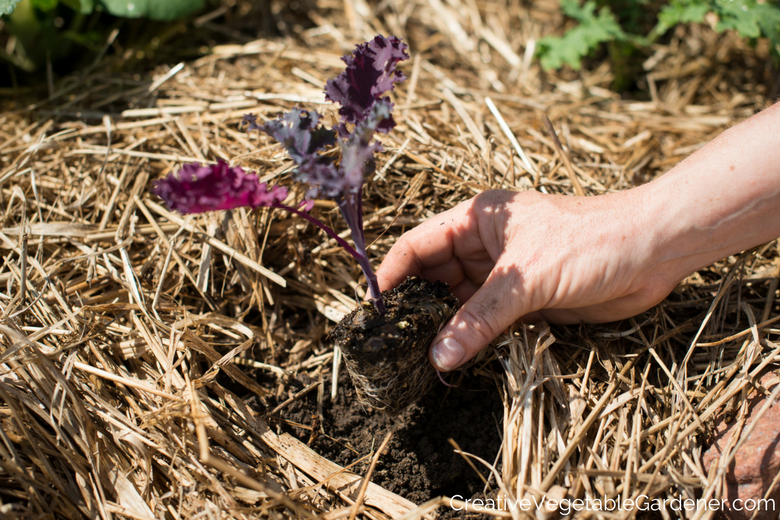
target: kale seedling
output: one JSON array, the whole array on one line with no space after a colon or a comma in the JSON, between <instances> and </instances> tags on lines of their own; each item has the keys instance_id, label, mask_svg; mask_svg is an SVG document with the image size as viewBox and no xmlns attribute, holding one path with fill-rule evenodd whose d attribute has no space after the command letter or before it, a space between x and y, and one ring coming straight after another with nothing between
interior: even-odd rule
<instances>
[{"instance_id":1,"label":"kale seedling","mask_svg":"<svg viewBox=\"0 0 780 520\"><path fill-rule=\"evenodd\" d=\"M293 179L310 185L305 200L296 208L283 204L288 192L284 187L269 188L253 174L247 174L239 167L229 167L224 161L212 166L203 166L197 163L185 164L181 170L157 182L153 190L170 208L185 214L245 207L269 207L283 209L300 216L322 229L356 259L366 278L370 297L380 315L386 312L376 277L369 262L363 228L362 187L366 177L375 170L374 152L382 151L382 145L373 139L375 133L388 133L395 125L392 115L393 103L384 94L393 89L395 83L407 78L395 68L399 61L408 59L407 45L396 37L377 36L371 41L358 45L352 55L343 57L347 67L343 73L328 82L325 91L326 99L340 104L340 123L330 130L319 125L322 116L316 112L296 108L277 119L260 125L254 115L247 115L242 123L250 130L257 129L271 136L284 146L297 166L292 175ZM351 232L354 248L324 223L308 214L315 198L329 198L336 202ZM328 153L334 146L342 150L340 155Z\"/></svg>"},{"instance_id":2,"label":"kale seedling","mask_svg":"<svg viewBox=\"0 0 780 520\"><path fill-rule=\"evenodd\" d=\"M395 66L408 57L407 46L397 38L379 36L358 46L352 55L344 57L347 69L327 84L325 91L327 100L339 103L340 122L331 130L320 125L322 116L316 112L296 108L277 119L261 125L253 115L246 116L243 122L250 130L257 129L271 136L282 144L296 165L292 179L310 185L304 200L294 207L283 203L289 193L282 187L270 188L255 176L221 161L213 166L189 164L156 184L154 191L173 209L183 213L194 213L243 207L263 207L279 208L300 216L322 229L356 259L366 278L372 305L366 302L344 317L331 332L330 339L340 347L359 399L369 406L395 414L425 393L436 379L436 372L427 359L428 347L440 328L457 310L459 303L444 284L411 277L390 292L380 293L376 277L369 263L363 227L362 190L364 180L376 169L374 154L383 148L374 138L376 133L388 133L395 125L392 115L393 104L385 94L406 77ZM322 222L308 214L315 198L329 198L336 202L351 232L353 247Z\"/></svg>"}]
</instances>

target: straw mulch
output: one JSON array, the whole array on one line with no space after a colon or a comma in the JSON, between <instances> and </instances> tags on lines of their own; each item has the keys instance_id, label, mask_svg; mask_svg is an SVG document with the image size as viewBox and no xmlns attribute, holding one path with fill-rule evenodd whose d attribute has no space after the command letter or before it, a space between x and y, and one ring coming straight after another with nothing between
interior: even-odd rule
<instances>
[{"instance_id":1,"label":"straw mulch","mask_svg":"<svg viewBox=\"0 0 780 520\"><path fill-rule=\"evenodd\" d=\"M302 442L269 426L268 418L247 408L244 399L286 404L300 396L290 379L333 370L334 354L324 335L362 293L357 267L330 239L301 220L276 211L237 211L187 218L168 212L149 192L151 182L187 161L226 160L257 171L264 180L289 184L290 163L269 138L239 131L238 122L247 111L268 119L297 104L334 116L333 107L323 102L322 85L343 68L338 57L375 33L397 34L410 43L413 59L404 67L410 79L395 91L397 129L383 140L386 150L367 189L364 220L376 264L405 229L486 189L500 188L591 196L632 187L661 174L728 126L765 106L769 72L766 47L749 48L731 35L718 35L705 26L679 30L645 61L640 83L650 93L646 101L625 100L609 89L613 75L608 64L591 63L589 73L544 73L532 57L535 40L565 23L554 2L435 0L376 2L318 0L303 19L275 2L265 16L285 34L207 48L201 58L134 77L122 73L120 56L107 55L94 69L64 79L31 106L7 102L0 134L0 246L4 260L0 269L0 517L5 518L270 518L421 517L450 502L436 497L420 507L321 457ZM743 416L742 400L765 368L777 368L780 310L775 299L780 265L776 241L691 275L665 303L634 319L606 326L522 327L499 339L477 367L501 379L504 399L503 443L488 491L495 497L671 497L720 496L723 476L702 469L699 459L716 421ZM251 6L239 2L201 23L222 35L241 32L222 23L260 16ZM569 175L541 121L546 112L572 156L574 179ZM320 201L314 211L346 234L332 203ZM521 518L521 511L490 513ZM529 511L543 519L553 512Z\"/></svg>"}]
</instances>

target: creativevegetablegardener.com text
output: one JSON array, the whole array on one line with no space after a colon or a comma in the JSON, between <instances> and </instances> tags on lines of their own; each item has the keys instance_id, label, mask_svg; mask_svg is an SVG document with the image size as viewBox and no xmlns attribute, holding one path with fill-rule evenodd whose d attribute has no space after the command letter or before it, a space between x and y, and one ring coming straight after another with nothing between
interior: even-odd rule
<instances>
[{"instance_id":1,"label":"creativevegetablegardener.com text","mask_svg":"<svg viewBox=\"0 0 780 520\"><path fill-rule=\"evenodd\" d=\"M635 509L639 511L659 511L663 510L680 511L717 510L758 511L777 511L774 499L736 499L730 505L726 500L682 498L650 498L645 495L640 495L635 498L605 498L551 499L545 495L540 498L534 497L512 500L506 498L488 499L464 499L459 494L450 498L450 507L455 510L483 511L498 510L518 510L527 511L539 509L557 510L564 516L579 511L623 511Z\"/></svg>"}]
</instances>

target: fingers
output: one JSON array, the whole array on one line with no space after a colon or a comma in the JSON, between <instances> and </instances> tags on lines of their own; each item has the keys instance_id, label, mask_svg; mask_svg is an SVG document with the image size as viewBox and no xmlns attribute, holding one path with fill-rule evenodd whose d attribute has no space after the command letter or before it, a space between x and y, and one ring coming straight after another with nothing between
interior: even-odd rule
<instances>
[{"instance_id":1,"label":"fingers","mask_svg":"<svg viewBox=\"0 0 780 520\"><path fill-rule=\"evenodd\" d=\"M441 281L447 283L452 288L464 281L466 274L463 263L457 256L454 256L447 261L437 266L423 268L420 273L422 277L431 281ZM489 270L482 279L483 282L489 272Z\"/></svg>"},{"instance_id":2,"label":"fingers","mask_svg":"<svg viewBox=\"0 0 780 520\"><path fill-rule=\"evenodd\" d=\"M441 371L448 371L456 368L473 357L518 318L527 314L531 309L526 308L523 287L523 276L515 266L498 264L482 286L463 305L453 318L440 332L434 340L429 356L434 367Z\"/></svg>"},{"instance_id":3,"label":"fingers","mask_svg":"<svg viewBox=\"0 0 780 520\"><path fill-rule=\"evenodd\" d=\"M453 293L465 304L452 320L438 335L431 353L431 361L439 370L448 371L462 364L487 345L505 328L530 309L523 305L521 277L518 270L508 262L504 269L495 263L503 254L507 237L507 226L511 220L507 205L519 195L510 192L492 189L429 220L403 235L391 249L377 272L377 278L382 291L396 286L412 274L450 283Z\"/></svg>"},{"instance_id":4,"label":"fingers","mask_svg":"<svg viewBox=\"0 0 780 520\"><path fill-rule=\"evenodd\" d=\"M549 323L564 324L571 324L584 322L595 323L603 323L617 321L634 316L658 304L665 299L674 288L675 284L664 280L650 280L638 290L624 296L582 307L569 309L545 309L539 312L540 317Z\"/></svg>"},{"instance_id":5,"label":"fingers","mask_svg":"<svg viewBox=\"0 0 780 520\"><path fill-rule=\"evenodd\" d=\"M423 263L417 254L413 245L405 237L408 235L403 235L392 247L382 262L376 273L377 280L379 285L380 291L385 291L393 288L400 284L407 276L419 275L423 267Z\"/></svg>"},{"instance_id":6,"label":"fingers","mask_svg":"<svg viewBox=\"0 0 780 520\"><path fill-rule=\"evenodd\" d=\"M456 238L467 232L464 227L468 226L470 219L466 216L467 204L463 203L430 219L401 236L388 253L376 273L381 291L393 288L403 281L407 276L422 275L425 269L433 269L449 262L453 259Z\"/></svg>"}]
</instances>

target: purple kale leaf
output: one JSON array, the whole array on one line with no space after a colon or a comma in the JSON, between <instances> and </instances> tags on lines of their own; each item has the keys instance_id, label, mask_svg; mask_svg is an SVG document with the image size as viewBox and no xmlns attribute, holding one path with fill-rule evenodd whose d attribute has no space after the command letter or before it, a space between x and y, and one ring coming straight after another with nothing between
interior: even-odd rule
<instances>
[{"instance_id":1,"label":"purple kale leaf","mask_svg":"<svg viewBox=\"0 0 780 520\"><path fill-rule=\"evenodd\" d=\"M198 163L186 163L179 171L157 181L152 192L164 200L169 209L185 214L247 207L273 206L277 203L281 203L287 196L287 188L277 186L269 190L266 183L260 183L255 174L247 174L241 167L229 167L226 162L220 161L213 165L202 165Z\"/></svg>"},{"instance_id":2,"label":"purple kale leaf","mask_svg":"<svg viewBox=\"0 0 780 520\"><path fill-rule=\"evenodd\" d=\"M321 117L318 113L296 108L277 119L257 127L275 139L287 149L289 155L298 166L293 173L293 179L310 185L311 189L307 193L307 200L321 196L334 198L346 188L334 158L321 153L336 143L336 132L317 126Z\"/></svg>"},{"instance_id":3,"label":"purple kale leaf","mask_svg":"<svg viewBox=\"0 0 780 520\"><path fill-rule=\"evenodd\" d=\"M338 126L338 143L342 148L339 162L331 155L322 154L336 142L336 132L318 126L321 117L317 112L294 109L275 120L261 126L257 124L254 116L247 116L244 121L250 129L257 128L273 137L285 147L293 161L298 165L293 175L294 180L311 185L306 197L344 198L351 194L360 194L365 177L375 168L374 153L382 150L381 145L372 139L375 133L386 133L395 126L392 114L393 103L382 95L393 89L395 83L406 79L402 72L395 70L398 62L409 58L406 44L396 37L377 36L371 41L358 45L352 55L342 58L347 64L346 70L333 80L329 80L326 87L326 98L341 105L339 112L342 117L342 124ZM355 125L351 133L346 127L346 123Z\"/></svg>"},{"instance_id":4,"label":"purple kale leaf","mask_svg":"<svg viewBox=\"0 0 780 520\"><path fill-rule=\"evenodd\" d=\"M327 158L317 155L327 147L336 144L336 135L333 131L318 126L321 116L316 112L296 108L280 117L259 127L254 121L249 124L249 129L258 128L274 138L285 147L292 160L298 165L310 161L315 157L319 158L320 162L329 162Z\"/></svg>"},{"instance_id":5,"label":"purple kale leaf","mask_svg":"<svg viewBox=\"0 0 780 520\"><path fill-rule=\"evenodd\" d=\"M375 166L374 153L382 150L381 144L373 140L374 134L391 118L392 104L386 97L375 102L366 115L355 127L352 133L338 139L341 146L341 158L337 163L334 157L321 154L327 147L335 143L335 133L322 127L315 127L321 117L315 112L308 112L296 108L277 119L264 124L260 129L284 145L292 159L298 166L293 173L293 180L309 184L310 188L306 198L322 197L336 199L352 194L360 194L365 176L373 172Z\"/></svg>"},{"instance_id":6,"label":"purple kale leaf","mask_svg":"<svg viewBox=\"0 0 780 520\"><path fill-rule=\"evenodd\" d=\"M339 113L344 123L357 124L367 117L373 105L381 99L389 102L389 98L381 98L382 94L393 89L394 83L405 80L406 76L395 68L398 62L408 59L407 45L394 35L387 38L380 35L368 42L358 45L352 55L341 58L347 65L346 70L334 79L328 81L326 87L326 99L340 104ZM376 130L385 134L396 125L391 117L382 121Z\"/></svg>"},{"instance_id":7,"label":"purple kale leaf","mask_svg":"<svg viewBox=\"0 0 780 520\"><path fill-rule=\"evenodd\" d=\"M221 161L214 165L201 165L197 163L187 163L177 172L155 182L152 192L163 200L170 209L185 214L190 214L247 207L267 207L281 209L302 217L322 229L342 246L351 255L360 261L360 254L327 225L308 214L315 203L311 200L302 201L296 208L283 203L288 194L287 188L276 186L269 190L266 183L261 183L254 172L247 174L239 167L229 167L227 163Z\"/></svg>"},{"instance_id":8,"label":"purple kale leaf","mask_svg":"<svg viewBox=\"0 0 780 520\"><path fill-rule=\"evenodd\" d=\"M384 149L379 142L372 141L374 134L386 121L391 120L392 103L385 98L374 104L366 117L357 125L349 136L341 141L342 152L339 168L343 183L349 192L359 194L365 178L375 170L374 152L380 152Z\"/></svg>"},{"instance_id":9,"label":"purple kale leaf","mask_svg":"<svg viewBox=\"0 0 780 520\"><path fill-rule=\"evenodd\" d=\"M376 278L369 261L363 227L362 202L362 187L365 180L375 169L374 153L382 150L381 144L374 140L375 133L388 133L395 125L392 115L393 103L384 94L393 89L395 83L406 79L402 72L395 70L398 62L408 59L407 46L396 37L377 36L371 41L358 45L352 55L343 58L348 68L336 78L327 82L326 99L340 104L341 124L337 125L335 132L317 126L321 117L317 113L296 109L260 127L262 131L270 135L285 146L297 167L292 177L296 180L310 185L306 198L323 197L334 199L349 228L354 245L355 256L367 280L371 297L380 313L385 310ZM341 153L337 159L327 149L335 140L336 132ZM247 122L250 128L259 127L251 116ZM354 126L350 132L347 124Z\"/></svg>"}]
</instances>

